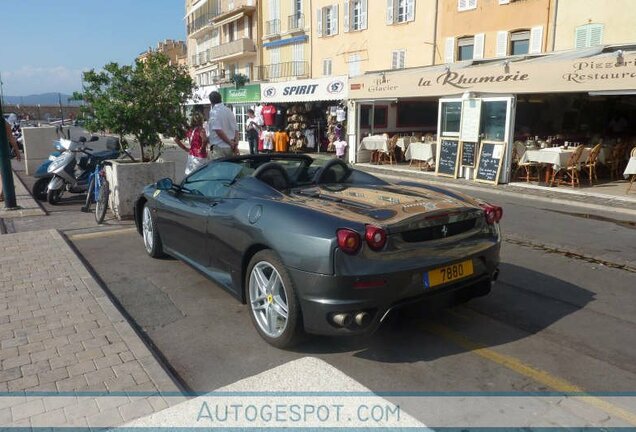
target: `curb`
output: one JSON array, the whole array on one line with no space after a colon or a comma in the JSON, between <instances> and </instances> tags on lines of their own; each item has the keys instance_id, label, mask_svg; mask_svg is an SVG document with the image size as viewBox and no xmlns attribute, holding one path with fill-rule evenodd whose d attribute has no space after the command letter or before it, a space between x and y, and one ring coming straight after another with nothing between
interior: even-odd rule
<instances>
[{"instance_id":1,"label":"curb","mask_svg":"<svg viewBox=\"0 0 636 432\"><path fill-rule=\"evenodd\" d=\"M363 166L356 164L356 168L366 172L372 173L387 179L404 181L406 177L425 183L440 185L445 187L485 193L496 195L518 198L523 197L524 199L547 203L552 203L593 210L636 216L636 209L624 207L614 207L607 205L598 204L562 198L547 197L513 191L480 186L463 184L458 182L450 181L440 181L436 177L429 175L406 171L396 171L392 169ZM584 198L605 199L616 204L633 203L636 207L636 201L629 200L611 196L600 197L597 195L582 195L575 194ZM556 191L554 192L565 195L568 193L572 195L576 193ZM619 202L615 203L615 198L619 198ZM526 187L528 189L535 189Z\"/></svg>"}]
</instances>

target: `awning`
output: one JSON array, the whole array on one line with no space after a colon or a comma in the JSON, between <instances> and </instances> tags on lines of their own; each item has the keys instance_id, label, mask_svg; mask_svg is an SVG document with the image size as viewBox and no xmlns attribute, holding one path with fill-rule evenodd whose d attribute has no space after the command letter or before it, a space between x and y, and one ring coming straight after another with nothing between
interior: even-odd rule
<instances>
[{"instance_id":1,"label":"awning","mask_svg":"<svg viewBox=\"0 0 636 432\"><path fill-rule=\"evenodd\" d=\"M298 36L285 39L281 39L271 42L263 43L263 47L267 48L271 48L283 46L291 44L304 42L308 40L309 36L305 35L300 35L302 36Z\"/></svg>"},{"instance_id":2,"label":"awning","mask_svg":"<svg viewBox=\"0 0 636 432\"><path fill-rule=\"evenodd\" d=\"M435 97L462 94L466 92L504 94L588 92L631 90L636 89L636 47L630 46L619 47L612 46L564 52L534 56L491 59L460 64L451 64L406 70L377 72L354 78L349 81L349 99L370 99Z\"/></svg>"},{"instance_id":3,"label":"awning","mask_svg":"<svg viewBox=\"0 0 636 432\"><path fill-rule=\"evenodd\" d=\"M188 16L192 14L203 6L207 3L207 0L199 0L199 1L194 4L194 5L188 12L184 18L184 20Z\"/></svg>"},{"instance_id":4,"label":"awning","mask_svg":"<svg viewBox=\"0 0 636 432\"><path fill-rule=\"evenodd\" d=\"M261 88L260 84L249 84L239 88L233 87L223 87L219 89L221 94L223 103L228 104L239 104L260 102L261 96Z\"/></svg>"},{"instance_id":5,"label":"awning","mask_svg":"<svg viewBox=\"0 0 636 432\"><path fill-rule=\"evenodd\" d=\"M209 99L209 94L213 91L218 91L219 87L216 85L212 85L210 86L202 86L197 88L194 92L192 96L186 103L186 105L203 105L210 104Z\"/></svg>"},{"instance_id":6,"label":"awning","mask_svg":"<svg viewBox=\"0 0 636 432\"><path fill-rule=\"evenodd\" d=\"M245 12L241 12L236 14L235 14L228 17L213 24L216 27L220 27L224 25L238 20L244 17L245 16Z\"/></svg>"},{"instance_id":7,"label":"awning","mask_svg":"<svg viewBox=\"0 0 636 432\"><path fill-rule=\"evenodd\" d=\"M334 76L317 79L306 79L282 82L277 83L261 84L261 102L266 103L287 103L338 100L343 100L348 98L348 76Z\"/></svg>"}]
</instances>

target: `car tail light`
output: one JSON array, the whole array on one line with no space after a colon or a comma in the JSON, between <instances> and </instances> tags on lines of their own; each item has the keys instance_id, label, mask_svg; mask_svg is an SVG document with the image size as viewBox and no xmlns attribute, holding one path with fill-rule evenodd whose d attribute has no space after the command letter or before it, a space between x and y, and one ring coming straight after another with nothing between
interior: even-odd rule
<instances>
[{"instance_id":1,"label":"car tail light","mask_svg":"<svg viewBox=\"0 0 636 432\"><path fill-rule=\"evenodd\" d=\"M344 252L348 254L355 254L359 249L361 244L361 240L360 235L356 232L352 230L348 229L339 229L337 232L337 239L339 248Z\"/></svg>"},{"instance_id":2,"label":"car tail light","mask_svg":"<svg viewBox=\"0 0 636 432\"><path fill-rule=\"evenodd\" d=\"M367 243L371 249L377 251L382 249L386 243L387 235L385 231L381 228L371 225L366 225L365 238Z\"/></svg>"},{"instance_id":3,"label":"car tail light","mask_svg":"<svg viewBox=\"0 0 636 432\"><path fill-rule=\"evenodd\" d=\"M503 210L501 207L488 204L484 204L480 206L484 209L486 221L489 224L499 223L502 218L503 214Z\"/></svg>"}]
</instances>

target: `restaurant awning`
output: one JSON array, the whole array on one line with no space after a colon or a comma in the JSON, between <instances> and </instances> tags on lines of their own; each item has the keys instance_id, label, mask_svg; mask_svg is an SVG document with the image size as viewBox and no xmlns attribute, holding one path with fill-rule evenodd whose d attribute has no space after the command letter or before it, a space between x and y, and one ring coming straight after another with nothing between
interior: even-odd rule
<instances>
[{"instance_id":1,"label":"restaurant awning","mask_svg":"<svg viewBox=\"0 0 636 432\"><path fill-rule=\"evenodd\" d=\"M265 84L261 84L261 102L266 103L288 103L339 100L347 99L348 95L348 76L334 76L316 79L305 79Z\"/></svg>"},{"instance_id":2,"label":"restaurant awning","mask_svg":"<svg viewBox=\"0 0 636 432\"><path fill-rule=\"evenodd\" d=\"M414 98L421 97L435 97L462 94L467 92L496 94L555 93L578 92L619 91L635 90L636 86L636 45L624 45L567 51L538 56L514 57L441 65L397 71L387 71L371 73L351 79L349 83L349 99L361 99Z\"/></svg>"}]
</instances>

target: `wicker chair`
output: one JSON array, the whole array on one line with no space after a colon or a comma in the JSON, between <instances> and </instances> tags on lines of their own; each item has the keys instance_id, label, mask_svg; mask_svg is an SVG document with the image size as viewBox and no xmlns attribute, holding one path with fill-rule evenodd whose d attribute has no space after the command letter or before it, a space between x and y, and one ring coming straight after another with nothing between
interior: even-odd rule
<instances>
[{"instance_id":1,"label":"wicker chair","mask_svg":"<svg viewBox=\"0 0 636 432\"><path fill-rule=\"evenodd\" d=\"M397 145L398 136L394 134L394 136L390 138L387 145L389 151L385 152L380 152L379 161L380 163L388 161L391 166L393 163L397 163L396 158L395 149Z\"/></svg>"},{"instance_id":2,"label":"wicker chair","mask_svg":"<svg viewBox=\"0 0 636 432\"><path fill-rule=\"evenodd\" d=\"M606 161L606 165L609 170L610 174L610 179L613 180L616 178L620 178L621 167L625 158L625 155L627 147L626 143L618 143L612 147L610 159Z\"/></svg>"},{"instance_id":3,"label":"wicker chair","mask_svg":"<svg viewBox=\"0 0 636 432\"><path fill-rule=\"evenodd\" d=\"M580 160L583 152L584 146L578 146L574 151L568 160L565 166L553 172L550 184L553 185L557 176L562 173L570 180L566 182L560 182L558 183L570 184L573 188L576 186L580 186Z\"/></svg>"},{"instance_id":4,"label":"wicker chair","mask_svg":"<svg viewBox=\"0 0 636 432\"><path fill-rule=\"evenodd\" d=\"M597 169L598 157L600 153L602 147L602 143L600 142L594 146L591 151L586 161L582 167L586 171L588 172L589 176L589 184L593 186L593 179L598 181L597 174Z\"/></svg>"},{"instance_id":5,"label":"wicker chair","mask_svg":"<svg viewBox=\"0 0 636 432\"><path fill-rule=\"evenodd\" d=\"M527 161L521 162L522 158L526 151L525 145L522 142L518 141L514 143L512 153L512 168L514 173L513 177L518 175L519 170L523 169L526 175L517 177L520 180L525 180L526 182L535 181L539 181L540 177L540 172L542 165L541 163ZM533 172L534 169L534 176Z\"/></svg>"}]
</instances>

